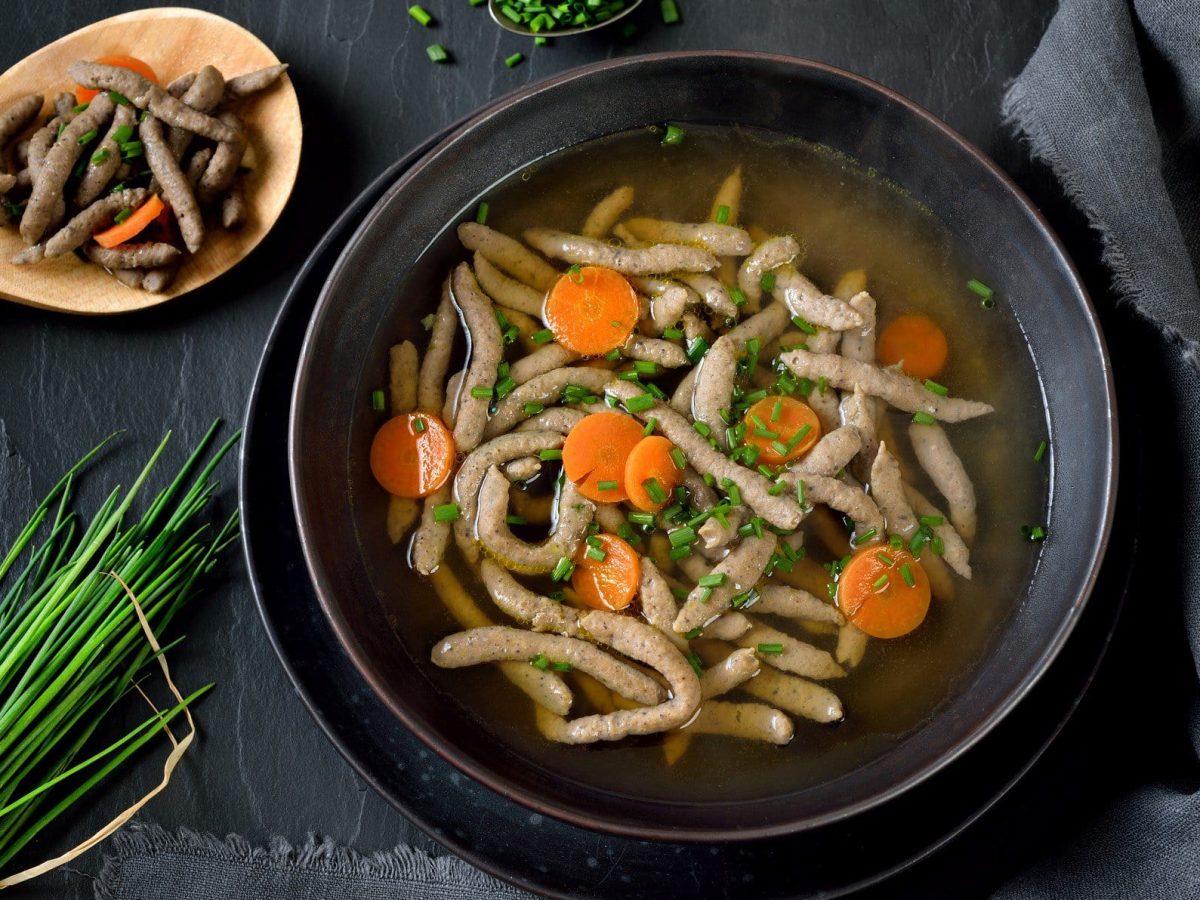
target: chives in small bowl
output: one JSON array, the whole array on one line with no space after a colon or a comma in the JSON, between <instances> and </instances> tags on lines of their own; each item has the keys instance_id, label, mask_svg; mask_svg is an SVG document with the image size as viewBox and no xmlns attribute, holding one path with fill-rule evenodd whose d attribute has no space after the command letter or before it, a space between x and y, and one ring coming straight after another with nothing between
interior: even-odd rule
<instances>
[{"instance_id":1,"label":"chives in small bowl","mask_svg":"<svg viewBox=\"0 0 1200 900\"><path fill-rule=\"evenodd\" d=\"M547 36L567 36L586 32L612 23L623 17L640 4L641 0L489 0L489 10L494 21L504 29L522 35Z\"/></svg>"}]
</instances>

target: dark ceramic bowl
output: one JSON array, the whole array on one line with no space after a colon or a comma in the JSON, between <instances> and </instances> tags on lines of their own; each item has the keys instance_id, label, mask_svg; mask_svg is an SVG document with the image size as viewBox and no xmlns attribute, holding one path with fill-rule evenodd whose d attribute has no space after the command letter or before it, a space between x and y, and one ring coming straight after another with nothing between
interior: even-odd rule
<instances>
[{"instance_id":1,"label":"dark ceramic bowl","mask_svg":"<svg viewBox=\"0 0 1200 900\"><path fill-rule=\"evenodd\" d=\"M646 838L737 840L796 832L854 814L912 787L967 749L1011 710L1048 666L1073 628L1093 585L1107 541L1115 495L1115 412L1108 358L1089 300L1061 246L1037 211L999 169L942 123L904 98L861 77L804 60L750 53L681 53L634 58L585 67L523 90L460 127L397 180L364 221L329 276L306 337L293 397L289 464L304 552L320 601L348 655L389 708L430 747L470 776L532 809L590 828ZM435 294L397 301L400 280L413 272L432 285L449 260L441 236L473 208L488 188L530 162L592 138L665 121L748 125L794 135L840 150L905 188L956 233L984 271L1000 273L994 288L1011 302L1039 371L1052 437L1051 541L1047 542L1025 597L1005 623L992 651L929 723L904 738L871 765L831 782L746 803L682 804L631 798L556 776L501 742L480 739L475 721L433 689L418 662L397 638L383 598L404 596L404 587L379 575L398 572L394 551L381 535L382 503L365 462L375 423L362 404L384 369L387 343L397 334L419 335L415 322L432 309Z\"/></svg>"}]
</instances>

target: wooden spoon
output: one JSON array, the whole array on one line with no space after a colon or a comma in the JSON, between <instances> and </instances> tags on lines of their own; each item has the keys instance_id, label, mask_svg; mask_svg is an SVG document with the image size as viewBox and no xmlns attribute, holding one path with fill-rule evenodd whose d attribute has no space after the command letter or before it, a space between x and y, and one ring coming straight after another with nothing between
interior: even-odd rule
<instances>
[{"instance_id":1,"label":"wooden spoon","mask_svg":"<svg viewBox=\"0 0 1200 900\"><path fill-rule=\"evenodd\" d=\"M203 286L238 263L260 243L281 213L291 193L298 172L302 134L299 106L291 81L285 74L278 84L240 103L237 110L246 123L249 142L245 163L253 168L244 181L249 220L237 231L226 231L213 222L198 254L187 256L170 289L159 295L124 286L99 266L83 262L72 254L26 266L13 266L8 260L25 245L13 227L0 228L0 297L31 306L81 314L112 314L150 307ZM47 100L41 123L58 93L75 88L65 72L72 61L125 53L144 60L152 66L164 86L178 76L212 63L228 78L281 62L263 42L240 26L217 15L193 9L157 8L136 11L106 19L67 35L22 60L0 75L0 109L27 93L42 93Z\"/></svg>"}]
</instances>

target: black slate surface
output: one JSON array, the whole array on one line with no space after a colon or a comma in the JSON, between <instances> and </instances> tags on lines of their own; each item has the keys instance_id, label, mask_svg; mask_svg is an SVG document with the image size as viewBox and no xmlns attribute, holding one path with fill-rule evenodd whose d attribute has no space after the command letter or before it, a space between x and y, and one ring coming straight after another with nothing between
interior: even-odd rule
<instances>
[{"instance_id":1,"label":"black slate surface","mask_svg":"<svg viewBox=\"0 0 1200 900\"><path fill-rule=\"evenodd\" d=\"M627 41L617 33L556 41L542 48L500 31L465 0L425 0L438 25L427 31L409 19L400 0L272 3L228 0L197 4L248 26L292 65L307 135L294 199L273 233L248 261L215 284L158 310L116 319L67 318L0 302L0 508L6 537L43 490L96 438L119 426L131 430L121 441L120 471L130 474L164 429L176 430L175 460L216 415L240 422L262 342L294 272L340 207L384 167L428 134L509 89L593 59L655 50L730 47L787 52L839 65L875 78L931 109L1022 180L1040 199L1056 197L1044 175L1026 170L1023 153L999 121L998 106L1003 87L1030 55L1054 6L1049 0L901 2L869 0L680 0L684 23L663 27L652 0L632 16L639 33ZM295 697L265 638L237 559L222 582L184 622L189 638L171 659L181 685L217 680L218 688L199 710L203 735L167 791L142 816L168 828L184 825L261 841L278 832L297 840L313 829L368 851L406 841L431 849L433 845L358 780L317 730ZM1039 853L1032 838L1014 845L1003 817L1021 820L1051 788L1081 793L1087 766L1076 766L1077 783L1052 775L1015 795L979 832L896 885L906 893L974 894ZM24 0L11 6L0 34L0 59L6 65L90 20L146 4ZM144 758L125 784L107 789L40 846L49 852L91 832L118 804L158 778L162 755ZM88 897L101 854L94 852L13 896ZM1084 263L1095 251L1079 221L1057 205L1053 221ZM1065 803L1045 816L1038 833L1069 831L1088 808ZM434 67L424 49L436 40L452 51L453 65ZM510 71L501 60L520 49L528 61ZM234 466L227 466L225 505L233 505ZM1105 283L1092 269L1092 288Z\"/></svg>"}]
</instances>

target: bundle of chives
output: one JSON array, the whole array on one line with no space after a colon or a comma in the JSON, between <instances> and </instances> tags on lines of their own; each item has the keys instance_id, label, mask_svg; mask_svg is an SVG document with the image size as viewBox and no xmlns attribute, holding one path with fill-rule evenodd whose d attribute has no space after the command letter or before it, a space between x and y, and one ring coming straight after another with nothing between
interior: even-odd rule
<instances>
[{"instance_id":1,"label":"bundle of chives","mask_svg":"<svg viewBox=\"0 0 1200 900\"><path fill-rule=\"evenodd\" d=\"M212 451L220 424L215 423L171 482L137 519L130 513L134 500L163 452L170 435L164 438L127 492L114 488L87 525L69 508L77 473L108 443L107 439L83 457L44 498L0 564L0 872L29 841L112 773L212 685L203 686L175 706L159 711L106 747L94 748L92 738L156 659L123 584L128 586L157 639L181 608L199 592L198 580L215 566L219 553L239 537L236 512L215 532L202 516L218 486L211 473L240 437L236 434ZM25 556L23 568L13 568Z\"/></svg>"}]
</instances>

